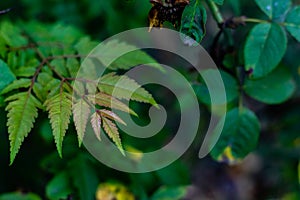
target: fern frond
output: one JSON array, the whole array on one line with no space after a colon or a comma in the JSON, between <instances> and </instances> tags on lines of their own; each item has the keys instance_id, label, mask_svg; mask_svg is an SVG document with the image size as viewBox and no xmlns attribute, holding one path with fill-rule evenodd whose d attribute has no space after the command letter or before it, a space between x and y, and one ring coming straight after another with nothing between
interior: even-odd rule
<instances>
[{"instance_id":1,"label":"fern frond","mask_svg":"<svg viewBox=\"0 0 300 200\"><path fill-rule=\"evenodd\" d=\"M13 90L21 88L28 88L31 84L31 79L20 79L13 81L13 82L3 89L1 93L2 95L7 93Z\"/></svg>"},{"instance_id":2,"label":"fern frond","mask_svg":"<svg viewBox=\"0 0 300 200\"><path fill-rule=\"evenodd\" d=\"M96 111L93 115L92 113L91 120L91 124L96 137L97 137L98 140L101 141L100 132L101 134L101 118L100 116Z\"/></svg>"},{"instance_id":3,"label":"fern frond","mask_svg":"<svg viewBox=\"0 0 300 200\"><path fill-rule=\"evenodd\" d=\"M149 103L153 105L157 105L156 101L154 99L151 94L139 85L135 80L131 79L125 75L119 76L114 73L109 73L100 78L99 82L98 87L100 91L113 96L120 99L133 100L140 102ZM133 94L130 96L131 92Z\"/></svg>"},{"instance_id":4,"label":"fern frond","mask_svg":"<svg viewBox=\"0 0 300 200\"><path fill-rule=\"evenodd\" d=\"M116 109L121 111L129 113L133 115L137 116L137 114L125 104L117 99L113 97L110 95L103 93L99 92L101 93L98 93L94 96L91 95L89 96L88 97L90 101L94 102L94 104L98 104L100 106L104 106L104 107Z\"/></svg>"},{"instance_id":5,"label":"fern frond","mask_svg":"<svg viewBox=\"0 0 300 200\"><path fill-rule=\"evenodd\" d=\"M119 134L118 129L115 123L114 123L110 120L104 117L102 117L102 119L103 127L108 136L111 138L116 145L117 147L124 156L125 156L125 154L124 150L122 146L121 140Z\"/></svg>"},{"instance_id":6,"label":"fern frond","mask_svg":"<svg viewBox=\"0 0 300 200\"><path fill-rule=\"evenodd\" d=\"M100 109L102 110L99 110L100 115L102 116L110 119L121 123L121 124L126 125L126 123L115 113L109 110L104 109Z\"/></svg>"},{"instance_id":7,"label":"fern frond","mask_svg":"<svg viewBox=\"0 0 300 200\"><path fill-rule=\"evenodd\" d=\"M73 104L73 109L72 107L73 113L73 117L78 137L79 145L80 147L84 136L88 120L90 113L90 107L84 99L80 99L77 103Z\"/></svg>"},{"instance_id":8,"label":"fern frond","mask_svg":"<svg viewBox=\"0 0 300 200\"><path fill-rule=\"evenodd\" d=\"M71 95L65 92L62 92L58 94L45 101L46 110L49 112L49 116L52 128L55 141L59 155L62 157L62 145L64 137L70 121L70 117L72 112L72 106Z\"/></svg>"},{"instance_id":9,"label":"fern frond","mask_svg":"<svg viewBox=\"0 0 300 200\"><path fill-rule=\"evenodd\" d=\"M10 101L6 107L6 111L8 111L8 119L7 123L9 135L10 145L10 164L12 164L19 150L22 143L32 128L36 117L38 116L38 107L42 107L41 103L37 100L34 96L27 92L23 92L17 94L12 97L7 98L6 101Z\"/></svg>"}]
</instances>

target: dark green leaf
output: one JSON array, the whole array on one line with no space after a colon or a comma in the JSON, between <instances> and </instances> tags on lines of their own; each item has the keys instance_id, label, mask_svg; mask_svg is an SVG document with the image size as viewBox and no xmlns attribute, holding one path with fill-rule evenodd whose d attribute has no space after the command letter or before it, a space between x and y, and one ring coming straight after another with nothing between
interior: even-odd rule
<instances>
[{"instance_id":1,"label":"dark green leaf","mask_svg":"<svg viewBox=\"0 0 300 200\"><path fill-rule=\"evenodd\" d=\"M26 38L22 36L21 31L18 26L16 26L12 24L9 22L3 22L0 26L0 34L3 39L6 43L7 45L15 47L25 46L27 43L27 42Z\"/></svg>"},{"instance_id":2,"label":"dark green leaf","mask_svg":"<svg viewBox=\"0 0 300 200\"><path fill-rule=\"evenodd\" d=\"M225 88L227 102L230 102L237 98L239 94L239 88L236 79L229 74L223 71L209 70L208 70L204 72L203 71L210 81L211 80L214 84L214 80L217 75L220 72ZM206 104L211 104L211 97L207 87L204 82L201 84L194 84L193 87L196 93L196 94L200 101ZM223 92L224 92L224 88L221 88L216 85L213 89L214 89L213 92L217 95L221 95L220 98L215 99L215 103L216 102L223 104L226 102L219 102L221 101Z\"/></svg>"},{"instance_id":3,"label":"dark green leaf","mask_svg":"<svg viewBox=\"0 0 300 200\"><path fill-rule=\"evenodd\" d=\"M80 199L89 200L93 200L95 199L95 195L98 183L99 183L96 172L89 162L90 161L83 156L81 155L74 159L71 163L71 170L70 168L71 177L75 186L79 192Z\"/></svg>"},{"instance_id":4,"label":"dark green leaf","mask_svg":"<svg viewBox=\"0 0 300 200\"><path fill-rule=\"evenodd\" d=\"M297 6L294 8L288 13L285 21L285 25L290 34L300 42L300 6Z\"/></svg>"},{"instance_id":5,"label":"dark green leaf","mask_svg":"<svg viewBox=\"0 0 300 200\"><path fill-rule=\"evenodd\" d=\"M245 92L250 96L259 101L270 104L276 104L281 103L285 101L289 98L290 98L294 91L295 91L296 87L291 74L290 75L289 71L282 67L280 67L267 76L261 79L253 80L251 80L247 79L245 83L244 88Z\"/></svg>"},{"instance_id":6,"label":"dark green leaf","mask_svg":"<svg viewBox=\"0 0 300 200\"><path fill-rule=\"evenodd\" d=\"M46 189L46 194L49 199L54 200L66 199L68 195L69 195L72 193L72 189L68 174L66 172L62 172L58 174L47 184Z\"/></svg>"},{"instance_id":7,"label":"dark green leaf","mask_svg":"<svg viewBox=\"0 0 300 200\"><path fill-rule=\"evenodd\" d=\"M255 26L251 31L247 38L246 44L244 49L245 63L246 70L251 71L251 78L259 78L265 76L273 70L278 65L285 53L287 45L287 40L286 35L283 29L279 25L275 24L270 24L264 23L266 24L260 24Z\"/></svg>"},{"instance_id":8,"label":"dark green leaf","mask_svg":"<svg viewBox=\"0 0 300 200\"><path fill-rule=\"evenodd\" d=\"M222 128L222 132L219 139L213 148L211 152L212 157L217 160L223 162L230 164L234 164L245 157L248 154L255 149L259 137L260 125L258 120L254 113L246 108L235 108L227 113L225 119L225 123L223 128L219 126L223 123L217 124L216 130L220 130Z\"/></svg>"},{"instance_id":9,"label":"dark green leaf","mask_svg":"<svg viewBox=\"0 0 300 200\"><path fill-rule=\"evenodd\" d=\"M197 42L200 43L205 35L206 33L205 25L207 20L207 16L206 11L202 4L199 3L201 2L197 0L192 2L187 6L186 6L182 15L181 25L180 30L181 33L183 33L182 38L184 42L190 45L193 45L191 38Z\"/></svg>"},{"instance_id":10,"label":"dark green leaf","mask_svg":"<svg viewBox=\"0 0 300 200\"><path fill-rule=\"evenodd\" d=\"M4 61L0 59L0 73L1 71L0 76L0 91L1 93L3 89L13 81L16 79L14 74L11 71L7 65Z\"/></svg>"},{"instance_id":11,"label":"dark green leaf","mask_svg":"<svg viewBox=\"0 0 300 200\"><path fill-rule=\"evenodd\" d=\"M276 19L280 18L286 14L291 5L291 1L289 0L255 0L260 9L271 19Z\"/></svg>"}]
</instances>

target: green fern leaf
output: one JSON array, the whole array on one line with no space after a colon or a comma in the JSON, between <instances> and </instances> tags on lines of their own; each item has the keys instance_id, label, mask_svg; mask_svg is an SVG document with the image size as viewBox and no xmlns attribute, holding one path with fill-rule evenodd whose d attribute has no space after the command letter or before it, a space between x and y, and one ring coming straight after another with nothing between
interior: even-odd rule
<instances>
[{"instance_id":1,"label":"green fern leaf","mask_svg":"<svg viewBox=\"0 0 300 200\"><path fill-rule=\"evenodd\" d=\"M114 73L110 73L108 74L103 76L100 80L98 86L100 91L113 96L120 99L133 100L141 102L150 103L153 105L157 105L157 104L151 94L148 92L132 79L131 79L126 76L119 76ZM131 92L133 94L130 96Z\"/></svg>"},{"instance_id":2,"label":"green fern leaf","mask_svg":"<svg viewBox=\"0 0 300 200\"><path fill-rule=\"evenodd\" d=\"M125 154L124 150L122 146L121 140L119 134L118 129L115 123L114 123L110 120L104 117L102 117L102 119L103 127L105 131L108 135L113 141L116 145L117 147L124 156L125 156Z\"/></svg>"},{"instance_id":3,"label":"green fern leaf","mask_svg":"<svg viewBox=\"0 0 300 200\"><path fill-rule=\"evenodd\" d=\"M32 128L36 117L38 116L38 107L42 107L41 103L37 100L34 96L27 92L23 92L12 96L6 99L6 101L10 101L6 107L6 111L8 111L8 119L7 123L9 135L10 145L10 164L12 164L17 154L24 139L28 134Z\"/></svg>"},{"instance_id":4,"label":"green fern leaf","mask_svg":"<svg viewBox=\"0 0 300 200\"><path fill-rule=\"evenodd\" d=\"M45 104L46 108L49 113L49 116L57 148L60 157L62 157L62 147L63 139L64 137L70 121L70 117L72 112L72 103L71 98L72 98L70 94L63 92L62 92L46 100Z\"/></svg>"},{"instance_id":5,"label":"green fern leaf","mask_svg":"<svg viewBox=\"0 0 300 200\"><path fill-rule=\"evenodd\" d=\"M102 116L110 119L121 123L121 124L126 125L126 124L118 115L113 112L109 110L104 109L100 109L102 110L99 110L100 115Z\"/></svg>"},{"instance_id":6,"label":"green fern leaf","mask_svg":"<svg viewBox=\"0 0 300 200\"><path fill-rule=\"evenodd\" d=\"M133 115L137 116L137 114L125 104L117 99L113 97L110 95L103 93L99 92L101 93L98 93L94 96L88 96L89 100L90 100L96 104L100 106L104 106L104 107L116 109L121 111L129 113Z\"/></svg>"},{"instance_id":7,"label":"green fern leaf","mask_svg":"<svg viewBox=\"0 0 300 200\"><path fill-rule=\"evenodd\" d=\"M80 99L77 103L73 104L73 117L78 137L79 145L80 147L85 133L86 127L90 113L90 107L86 102L84 99Z\"/></svg>"},{"instance_id":8,"label":"green fern leaf","mask_svg":"<svg viewBox=\"0 0 300 200\"><path fill-rule=\"evenodd\" d=\"M19 79L14 81L2 90L1 94L5 94L12 91L13 90L21 88L28 88L31 84L32 83L31 79Z\"/></svg>"},{"instance_id":9,"label":"green fern leaf","mask_svg":"<svg viewBox=\"0 0 300 200\"><path fill-rule=\"evenodd\" d=\"M96 111L93 115L92 113L91 120L91 124L94 131L95 135L100 142L101 140L100 134L101 132L101 118L100 116Z\"/></svg>"}]
</instances>

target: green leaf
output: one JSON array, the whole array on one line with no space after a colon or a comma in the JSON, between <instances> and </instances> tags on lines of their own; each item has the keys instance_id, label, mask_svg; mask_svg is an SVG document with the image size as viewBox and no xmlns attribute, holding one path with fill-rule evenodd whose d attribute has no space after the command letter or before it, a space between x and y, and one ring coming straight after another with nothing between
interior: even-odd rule
<instances>
[{"instance_id":1,"label":"green leaf","mask_svg":"<svg viewBox=\"0 0 300 200\"><path fill-rule=\"evenodd\" d=\"M88 120L90 113L90 107L84 99L80 99L77 103L73 104L73 117L77 133L78 137L79 145L80 147L84 136Z\"/></svg>"},{"instance_id":2,"label":"green leaf","mask_svg":"<svg viewBox=\"0 0 300 200\"><path fill-rule=\"evenodd\" d=\"M221 70L207 70L202 73L206 76L206 77L214 83L214 78L217 77L218 73L220 72L225 88L226 95L226 99L228 103L229 102L231 102L237 98L239 94L239 87L236 79L229 74ZM207 87L204 82L200 84L195 84L194 83L193 88L196 94L200 101L206 104L210 105L211 103L211 98ZM213 87L213 88L216 95L220 94L222 95L223 93L223 88L221 88L217 86ZM226 102L220 102L222 100L215 99L215 102L218 102L219 104L223 104L226 103ZM220 99L222 99L221 95Z\"/></svg>"},{"instance_id":3,"label":"green leaf","mask_svg":"<svg viewBox=\"0 0 300 200\"><path fill-rule=\"evenodd\" d=\"M72 77L76 77L77 75L78 69L79 71L80 64L76 58L68 58L67 61L66 66L68 71L71 76Z\"/></svg>"},{"instance_id":4,"label":"green leaf","mask_svg":"<svg viewBox=\"0 0 300 200\"><path fill-rule=\"evenodd\" d=\"M91 53L96 56L97 56L103 65L113 70L122 69L129 69L135 66L145 64L156 68L162 71L164 71L164 70L153 58L143 51L138 49L137 50L135 46L125 43L126 42L120 42L117 40L112 40L100 46L99 46ZM112 62L112 58L118 58Z\"/></svg>"},{"instance_id":5,"label":"green leaf","mask_svg":"<svg viewBox=\"0 0 300 200\"><path fill-rule=\"evenodd\" d=\"M2 90L1 94L5 94L12 91L13 90L23 88L28 88L31 84L32 83L31 79L19 79L17 80L16 80L10 84Z\"/></svg>"},{"instance_id":6,"label":"green leaf","mask_svg":"<svg viewBox=\"0 0 300 200\"><path fill-rule=\"evenodd\" d=\"M110 95L108 95L104 93L98 93L94 96L91 96L93 95L88 96L89 100L90 100L95 103L93 104L98 104L99 106L103 106L109 108L115 109L132 114L133 115L137 116L137 114L127 106L127 105L115 98Z\"/></svg>"},{"instance_id":7,"label":"green leaf","mask_svg":"<svg viewBox=\"0 0 300 200\"><path fill-rule=\"evenodd\" d=\"M91 41L89 37L83 37L83 38L79 40L79 41L75 46L76 51L77 49L78 54L82 55L83 56L87 56L93 49L94 48L96 47L98 43L94 42Z\"/></svg>"},{"instance_id":8,"label":"green leaf","mask_svg":"<svg viewBox=\"0 0 300 200\"><path fill-rule=\"evenodd\" d=\"M52 60L50 64L53 66L58 73L65 77L68 77L69 75L66 67L65 67L66 65L65 60L61 59L54 59L56 60Z\"/></svg>"},{"instance_id":9,"label":"green leaf","mask_svg":"<svg viewBox=\"0 0 300 200\"><path fill-rule=\"evenodd\" d=\"M20 68L15 71L15 75L18 77L32 77L36 71L36 67L22 67Z\"/></svg>"},{"instance_id":10,"label":"green leaf","mask_svg":"<svg viewBox=\"0 0 300 200\"><path fill-rule=\"evenodd\" d=\"M21 92L23 93L18 93L14 95L7 98L6 101L10 101L6 107L6 111L8 111L8 116L7 114L8 119L7 123L9 135L10 145L10 164L12 164L17 154L24 139L28 134L32 128L36 117L38 116L38 111L37 107L43 107L40 103L34 96L27 92Z\"/></svg>"},{"instance_id":11,"label":"green leaf","mask_svg":"<svg viewBox=\"0 0 300 200\"><path fill-rule=\"evenodd\" d=\"M141 102L150 103L153 105L157 104L151 94L144 89L132 79L131 79L126 76L119 76L114 73L110 73L101 77L98 86L99 90L105 93L113 96L120 99L133 100Z\"/></svg>"},{"instance_id":12,"label":"green leaf","mask_svg":"<svg viewBox=\"0 0 300 200\"><path fill-rule=\"evenodd\" d=\"M292 95L296 88L295 81L294 83L293 78L289 71L283 67L279 67L279 68L273 71L272 73L265 77L261 79L249 80L248 78L245 82L244 89L247 94L253 98L259 101L269 104L277 104L281 103L285 101L292 96Z\"/></svg>"},{"instance_id":13,"label":"green leaf","mask_svg":"<svg viewBox=\"0 0 300 200\"><path fill-rule=\"evenodd\" d=\"M191 38L197 42L200 43L205 35L206 34L206 30L205 25L207 20L207 16L206 11L202 4L199 3L201 2L197 0L190 3L190 4L186 6L182 15L182 18L181 23L180 32L184 34L182 38L184 42L190 44L190 42L192 42L190 38Z\"/></svg>"},{"instance_id":14,"label":"green leaf","mask_svg":"<svg viewBox=\"0 0 300 200\"><path fill-rule=\"evenodd\" d=\"M300 6L297 6L290 10L286 17L285 24L286 27L289 33L299 42L300 42Z\"/></svg>"},{"instance_id":15,"label":"green leaf","mask_svg":"<svg viewBox=\"0 0 300 200\"><path fill-rule=\"evenodd\" d=\"M7 65L4 61L0 59L0 73L1 71L0 76L0 92L8 85L13 81L16 79L14 74L11 71Z\"/></svg>"},{"instance_id":16,"label":"green leaf","mask_svg":"<svg viewBox=\"0 0 300 200\"><path fill-rule=\"evenodd\" d=\"M287 11L288 11L292 4L290 0L255 0L256 3L263 12L271 19L276 19L280 18L285 15Z\"/></svg>"},{"instance_id":17,"label":"green leaf","mask_svg":"<svg viewBox=\"0 0 300 200\"><path fill-rule=\"evenodd\" d=\"M91 125L93 129L95 135L100 142L101 140L101 135L100 137L101 129L101 118L100 116L96 111L93 115L92 113L91 120Z\"/></svg>"},{"instance_id":18,"label":"green leaf","mask_svg":"<svg viewBox=\"0 0 300 200\"><path fill-rule=\"evenodd\" d=\"M97 177L97 173L93 167L90 163L89 160L84 157L84 156L81 155L71 161L71 167L70 172L72 180L73 183L79 193L79 199L90 200L94 200L97 187L99 181Z\"/></svg>"},{"instance_id":19,"label":"green leaf","mask_svg":"<svg viewBox=\"0 0 300 200\"><path fill-rule=\"evenodd\" d=\"M235 108L227 113L226 117L222 119L225 119L225 123L221 133L220 137L211 152L212 157L217 160L221 162L225 162L229 164L234 164L238 162L242 159L249 153L254 150L257 144L259 136L260 126L259 122L257 118L254 113L246 108ZM216 130L218 130L222 127L219 127L221 123L217 125Z\"/></svg>"},{"instance_id":20,"label":"green leaf","mask_svg":"<svg viewBox=\"0 0 300 200\"><path fill-rule=\"evenodd\" d=\"M185 186L180 186L176 187L162 187L157 191L154 194L151 198L151 200L170 200L181 199L186 195L187 191L187 187Z\"/></svg>"},{"instance_id":21,"label":"green leaf","mask_svg":"<svg viewBox=\"0 0 300 200\"><path fill-rule=\"evenodd\" d=\"M24 36L23 38L21 31L18 26L16 26L9 22L5 21L6 22L1 23L0 28L0 35L6 43L7 45L15 47L25 46L27 44L27 40Z\"/></svg>"},{"instance_id":22,"label":"green leaf","mask_svg":"<svg viewBox=\"0 0 300 200\"><path fill-rule=\"evenodd\" d=\"M37 195L33 193L26 193L26 194L18 192L13 192L15 193L8 193L0 195L0 200L41 200L41 198Z\"/></svg>"},{"instance_id":23,"label":"green leaf","mask_svg":"<svg viewBox=\"0 0 300 200\"><path fill-rule=\"evenodd\" d=\"M72 98L70 94L63 92L60 93L46 100L45 104L46 108L49 113L50 122L52 127L56 145L60 157L62 157L62 147L63 139L64 137L70 121L70 117L72 112L72 103L71 98Z\"/></svg>"},{"instance_id":24,"label":"green leaf","mask_svg":"<svg viewBox=\"0 0 300 200\"><path fill-rule=\"evenodd\" d=\"M119 134L118 129L115 123L114 123L110 120L104 117L102 117L102 121L103 127L108 136L111 138L116 145L117 147L124 156L125 156L125 154L124 150L122 146L121 140Z\"/></svg>"},{"instance_id":25,"label":"green leaf","mask_svg":"<svg viewBox=\"0 0 300 200\"><path fill-rule=\"evenodd\" d=\"M286 35L283 29L279 25L275 24L270 24L264 23L266 24L260 24L255 26L251 31L247 38L245 47L244 51L246 70L250 71L252 78L259 78L265 76L273 70L279 63L283 57L285 53L287 45L287 40Z\"/></svg>"},{"instance_id":26,"label":"green leaf","mask_svg":"<svg viewBox=\"0 0 300 200\"><path fill-rule=\"evenodd\" d=\"M214 2L219 5L223 5L224 1L225 0L211 0Z\"/></svg>"},{"instance_id":27,"label":"green leaf","mask_svg":"<svg viewBox=\"0 0 300 200\"><path fill-rule=\"evenodd\" d=\"M99 111L98 109L99 114L102 116L118 122L124 125L126 125L126 124L118 115L113 112L109 110L104 109L100 109Z\"/></svg>"},{"instance_id":28,"label":"green leaf","mask_svg":"<svg viewBox=\"0 0 300 200\"><path fill-rule=\"evenodd\" d=\"M54 200L67 199L68 195L70 195L72 192L73 191L71 185L67 172L62 172L58 174L49 181L46 187L46 193L47 197L51 200Z\"/></svg>"}]
</instances>

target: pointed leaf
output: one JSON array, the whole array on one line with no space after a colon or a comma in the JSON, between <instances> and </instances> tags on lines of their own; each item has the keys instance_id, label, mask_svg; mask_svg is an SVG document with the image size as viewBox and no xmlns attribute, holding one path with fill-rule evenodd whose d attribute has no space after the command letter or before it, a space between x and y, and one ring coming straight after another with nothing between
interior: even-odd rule
<instances>
[{"instance_id":1,"label":"pointed leaf","mask_svg":"<svg viewBox=\"0 0 300 200\"><path fill-rule=\"evenodd\" d=\"M115 123L114 123L108 119L104 117L102 117L103 127L108 136L111 138L118 148L123 155L125 156L125 153L123 148L122 145L118 130L118 129Z\"/></svg>"},{"instance_id":2,"label":"pointed leaf","mask_svg":"<svg viewBox=\"0 0 300 200\"><path fill-rule=\"evenodd\" d=\"M96 137L97 137L98 140L101 141L100 132L101 134L101 118L100 116L96 111L93 115L92 113L91 120L91 124Z\"/></svg>"},{"instance_id":3,"label":"pointed leaf","mask_svg":"<svg viewBox=\"0 0 300 200\"><path fill-rule=\"evenodd\" d=\"M102 110L99 110L99 112L101 115L102 116L110 119L121 123L121 124L126 125L126 124L118 115L113 112L109 110L104 109L100 109Z\"/></svg>"},{"instance_id":4,"label":"pointed leaf","mask_svg":"<svg viewBox=\"0 0 300 200\"><path fill-rule=\"evenodd\" d=\"M49 116L57 148L60 157L62 157L62 147L63 139L64 137L70 121L70 117L72 112L72 107L71 96L65 92L61 92L61 93L54 96L47 100L46 100L45 104L46 108L49 113Z\"/></svg>"},{"instance_id":5,"label":"pointed leaf","mask_svg":"<svg viewBox=\"0 0 300 200\"><path fill-rule=\"evenodd\" d=\"M77 133L78 137L79 145L80 147L85 133L86 127L90 113L90 108L86 101L84 99L80 99L77 103L73 104L73 117Z\"/></svg>"},{"instance_id":6,"label":"pointed leaf","mask_svg":"<svg viewBox=\"0 0 300 200\"><path fill-rule=\"evenodd\" d=\"M10 84L2 90L1 94L4 94L12 91L13 90L21 88L28 88L31 84L32 83L31 79L19 79L17 80L16 80Z\"/></svg>"},{"instance_id":7,"label":"pointed leaf","mask_svg":"<svg viewBox=\"0 0 300 200\"><path fill-rule=\"evenodd\" d=\"M265 76L273 70L279 63L283 57L285 53L287 45L287 40L286 35L283 29L279 25L275 24L259 24L254 27L247 38L246 44L244 49L245 63L246 70L250 71L253 78L259 78Z\"/></svg>"},{"instance_id":8,"label":"pointed leaf","mask_svg":"<svg viewBox=\"0 0 300 200\"><path fill-rule=\"evenodd\" d=\"M12 97L6 99L6 101L10 101L6 107L6 111L8 111L8 119L7 123L9 135L10 145L10 155L11 153L10 163L12 164L19 149L24 139L28 134L32 128L36 117L38 116L38 111L37 107L41 107L40 102L32 95L26 92L16 94Z\"/></svg>"},{"instance_id":9,"label":"pointed leaf","mask_svg":"<svg viewBox=\"0 0 300 200\"><path fill-rule=\"evenodd\" d=\"M115 109L132 114L133 115L137 116L138 115L125 104L117 99L107 94L101 93L102 92L98 93L94 96L88 96L89 100L90 100L96 104L100 106L103 106L109 108Z\"/></svg>"},{"instance_id":10,"label":"pointed leaf","mask_svg":"<svg viewBox=\"0 0 300 200\"><path fill-rule=\"evenodd\" d=\"M105 75L100 79L98 87L100 91L113 96L120 99L133 100L141 102L150 103L153 105L157 104L153 98L151 94L144 89L137 83L132 79L131 79L126 76L119 76L114 73L110 73Z\"/></svg>"}]
</instances>

